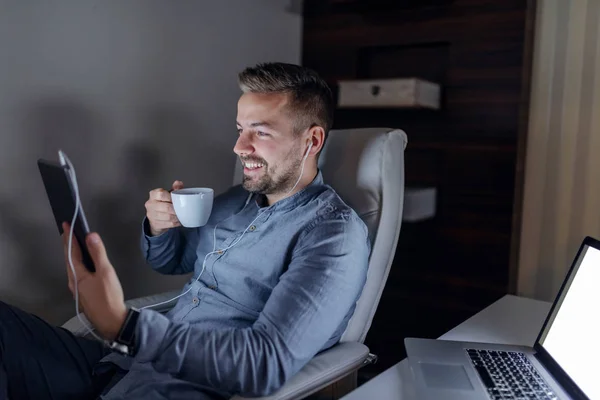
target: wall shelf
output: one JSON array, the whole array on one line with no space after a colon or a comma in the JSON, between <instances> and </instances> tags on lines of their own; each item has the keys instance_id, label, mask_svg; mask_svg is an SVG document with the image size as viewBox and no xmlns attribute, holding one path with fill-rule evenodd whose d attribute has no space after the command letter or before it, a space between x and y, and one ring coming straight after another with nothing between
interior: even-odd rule
<instances>
[{"instance_id":1,"label":"wall shelf","mask_svg":"<svg viewBox=\"0 0 600 400\"><path fill-rule=\"evenodd\" d=\"M439 109L441 92L440 85L436 83L417 78L396 78L394 79L372 79L340 80L338 83L339 87L337 107L342 108L420 108Z\"/></svg>"}]
</instances>

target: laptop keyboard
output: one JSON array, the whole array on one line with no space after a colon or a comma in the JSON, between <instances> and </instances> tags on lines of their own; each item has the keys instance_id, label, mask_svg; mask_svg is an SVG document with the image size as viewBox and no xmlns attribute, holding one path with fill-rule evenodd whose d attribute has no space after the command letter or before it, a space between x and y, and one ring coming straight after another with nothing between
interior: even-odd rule
<instances>
[{"instance_id":1,"label":"laptop keyboard","mask_svg":"<svg viewBox=\"0 0 600 400\"><path fill-rule=\"evenodd\" d=\"M532 365L524 353L475 349L467 349L467 354L487 389L489 395L492 400L501 399L512 399L523 400L536 399L553 400L558 398Z\"/></svg>"}]
</instances>

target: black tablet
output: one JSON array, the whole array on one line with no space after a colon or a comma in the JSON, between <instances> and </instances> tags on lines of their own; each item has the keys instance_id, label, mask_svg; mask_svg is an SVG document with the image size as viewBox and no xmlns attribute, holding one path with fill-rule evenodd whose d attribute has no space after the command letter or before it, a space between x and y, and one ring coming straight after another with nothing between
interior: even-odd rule
<instances>
[{"instance_id":1,"label":"black tablet","mask_svg":"<svg viewBox=\"0 0 600 400\"><path fill-rule=\"evenodd\" d=\"M38 165L40 172L59 232L62 236L63 231L62 226L63 221L71 224L75 210L76 202L75 182L73 182L69 171L69 167L49 161L40 159ZM80 201L80 206L77 218L73 228L74 238L78 243L82 253L83 262L86 268L91 272L95 272L95 267L87 249L85 239L90 230Z\"/></svg>"}]
</instances>

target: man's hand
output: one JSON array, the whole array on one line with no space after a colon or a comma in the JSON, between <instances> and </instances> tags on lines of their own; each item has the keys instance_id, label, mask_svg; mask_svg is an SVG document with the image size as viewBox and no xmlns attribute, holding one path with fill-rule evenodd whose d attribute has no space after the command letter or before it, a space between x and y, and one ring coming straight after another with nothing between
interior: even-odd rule
<instances>
[{"instance_id":1,"label":"man's hand","mask_svg":"<svg viewBox=\"0 0 600 400\"><path fill-rule=\"evenodd\" d=\"M68 284L70 291L75 295L75 278L77 282L77 287L79 294L79 302L86 316L103 338L111 340L117 336L125 320L127 313L122 287L114 269L109 260L101 238L97 233L90 233L86 238L86 245L96 269L95 273L88 272L83 263L81 253L77 240L73 236L72 245L72 259L76 277L73 276L68 256L68 247L70 228L69 223L63 222L63 239L65 258L67 266Z\"/></svg>"},{"instance_id":2,"label":"man's hand","mask_svg":"<svg viewBox=\"0 0 600 400\"><path fill-rule=\"evenodd\" d=\"M152 236L157 236L170 229L181 225L175 213L173 206L170 191L159 188L149 192L149 200L144 204L147 211L146 215L148 219ZM183 189L183 182L176 180L172 186L172 190L176 190Z\"/></svg>"}]
</instances>

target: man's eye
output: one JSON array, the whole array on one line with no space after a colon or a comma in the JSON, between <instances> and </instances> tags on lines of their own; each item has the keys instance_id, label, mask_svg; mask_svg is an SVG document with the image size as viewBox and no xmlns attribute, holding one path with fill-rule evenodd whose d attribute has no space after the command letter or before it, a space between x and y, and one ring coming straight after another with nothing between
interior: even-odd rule
<instances>
[{"instance_id":1,"label":"man's eye","mask_svg":"<svg viewBox=\"0 0 600 400\"><path fill-rule=\"evenodd\" d=\"M268 133L266 133L261 131L257 131L257 135L262 137L267 136L268 136Z\"/></svg>"},{"instance_id":2,"label":"man's eye","mask_svg":"<svg viewBox=\"0 0 600 400\"><path fill-rule=\"evenodd\" d=\"M243 131L243 129L239 128L237 128L238 136L239 134L240 136Z\"/></svg>"}]
</instances>

